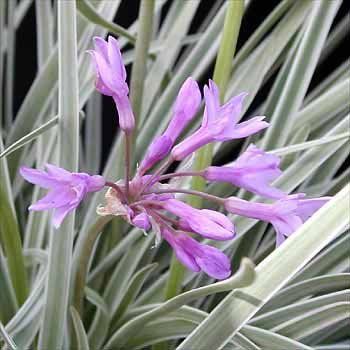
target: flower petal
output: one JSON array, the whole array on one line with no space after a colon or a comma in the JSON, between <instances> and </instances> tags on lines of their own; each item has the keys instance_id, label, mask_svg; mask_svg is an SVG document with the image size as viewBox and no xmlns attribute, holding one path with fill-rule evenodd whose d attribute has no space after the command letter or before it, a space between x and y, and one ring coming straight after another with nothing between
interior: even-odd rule
<instances>
[{"instance_id":1,"label":"flower petal","mask_svg":"<svg viewBox=\"0 0 350 350\"><path fill-rule=\"evenodd\" d=\"M106 41L103 38L96 36L93 38L95 50L104 58L107 63L109 61L108 54L108 45Z\"/></svg>"},{"instance_id":2,"label":"flower petal","mask_svg":"<svg viewBox=\"0 0 350 350\"><path fill-rule=\"evenodd\" d=\"M230 259L226 255L216 248L206 245L201 245L202 254L196 257L196 261L202 270L210 276L216 279L222 280L228 278L231 274L231 266Z\"/></svg>"},{"instance_id":3,"label":"flower petal","mask_svg":"<svg viewBox=\"0 0 350 350\"><path fill-rule=\"evenodd\" d=\"M68 205L72 201L76 198L76 193L68 188L62 187L58 187L48 192L48 194L29 207L29 210L38 211L46 210L60 207Z\"/></svg>"},{"instance_id":4,"label":"flower petal","mask_svg":"<svg viewBox=\"0 0 350 350\"><path fill-rule=\"evenodd\" d=\"M162 135L155 138L152 142L148 149L144 158L142 161L138 170L139 174L143 175L143 174L159 161L163 159L170 151L173 144L172 140L166 135Z\"/></svg>"},{"instance_id":5,"label":"flower petal","mask_svg":"<svg viewBox=\"0 0 350 350\"><path fill-rule=\"evenodd\" d=\"M109 62L112 68L121 80L125 81L126 79L126 72L121 53L117 40L114 37L110 36L108 38L108 54Z\"/></svg>"},{"instance_id":6,"label":"flower petal","mask_svg":"<svg viewBox=\"0 0 350 350\"><path fill-rule=\"evenodd\" d=\"M52 218L52 221L53 225L56 229L60 227L61 224L64 219L69 213L75 209L75 207L73 206L68 205L58 208L56 208Z\"/></svg>"},{"instance_id":7,"label":"flower petal","mask_svg":"<svg viewBox=\"0 0 350 350\"><path fill-rule=\"evenodd\" d=\"M247 121L237 124L236 124L234 128L229 128L225 129L223 133L214 138L218 141L225 141L235 139L244 138L254 134L268 127L270 124L262 120L266 117L255 117Z\"/></svg>"},{"instance_id":8,"label":"flower petal","mask_svg":"<svg viewBox=\"0 0 350 350\"><path fill-rule=\"evenodd\" d=\"M33 184L38 185L41 187L46 188L52 188L60 184L58 180L49 175L45 172L41 170L34 169L23 166L19 169L21 176L27 181Z\"/></svg>"},{"instance_id":9,"label":"flower petal","mask_svg":"<svg viewBox=\"0 0 350 350\"><path fill-rule=\"evenodd\" d=\"M147 214L145 213L141 213L137 215L132 219L132 224L141 229L147 231L151 228L151 223L149 218Z\"/></svg>"},{"instance_id":10,"label":"flower petal","mask_svg":"<svg viewBox=\"0 0 350 350\"><path fill-rule=\"evenodd\" d=\"M59 167L52 164L46 163L45 166L46 170L47 168L47 173L52 176L55 177L61 181L63 180L66 181L70 181L72 176L72 173L64 169Z\"/></svg>"}]
</instances>

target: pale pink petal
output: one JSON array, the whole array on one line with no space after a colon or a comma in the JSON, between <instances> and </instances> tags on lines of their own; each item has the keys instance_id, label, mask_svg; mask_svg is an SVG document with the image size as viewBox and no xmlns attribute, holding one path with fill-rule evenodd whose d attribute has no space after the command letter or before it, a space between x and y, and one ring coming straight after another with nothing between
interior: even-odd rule
<instances>
[{"instance_id":1,"label":"pale pink petal","mask_svg":"<svg viewBox=\"0 0 350 350\"><path fill-rule=\"evenodd\" d=\"M266 117L255 117L247 121L237 124L236 124L234 128L229 128L225 129L223 133L214 138L218 141L225 141L235 139L244 138L254 134L268 127L270 124L262 120Z\"/></svg>"},{"instance_id":2,"label":"pale pink petal","mask_svg":"<svg viewBox=\"0 0 350 350\"><path fill-rule=\"evenodd\" d=\"M69 205L64 206L59 208L56 208L53 215L52 220L53 225L56 229L60 227L61 224L64 219L69 213L75 209L76 208Z\"/></svg>"},{"instance_id":3,"label":"pale pink petal","mask_svg":"<svg viewBox=\"0 0 350 350\"><path fill-rule=\"evenodd\" d=\"M93 38L95 49L108 63L109 58L108 57L108 47L107 43L103 38L96 36Z\"/></svg>"},{"instance_id":4,"label":"pale pink petal","mask_svg":"<svg viewBox=\"0 0 350 350\"><path fill-rule=\"evenodd\" d=\"M68 204L73 200L75 199L76 195L74 191L67 189L63 187L58 187L48 192L48 194L29 207L29 210L38 211L46 210L59 207L64 206Z\"/></svg>"},{"instance_id":5,"label":"pale pink petal","mask_svg":"<svg viewBox=\"0 0 350 350\"><path fill-rule=\"evenodd\" d=\"M121 52L117 41L114 37L110 36L108 38L108 54L109 62L114 71L118 76L121 80L125 81L126 79L126 72L125 67L123 63Z\"/></svg>"},{"instance_id":6,"label":"pale pink petal","mask_svg":"<svg viewBox=\"0 0 350 350\"><path fill-rule=\"evenodd\" d=\"M28 168L29 167L22 166L19 171L22 177L29 182L44 188L52 188L58 185L59 185L59 183L56 179L49 175L45 172L40 170Z\"/></svg>"},{"instance_id":7,"label":"pale pink petal","mask_svg":"<svg viewBox=\"0 0 350 350\"><path fill-rule=\"evenodd\" d=\"M223 253L219 250L213 247L206 245L201 245L201 249L203 254L197 256L196 261L202 270L210 276L216 279L222 280L228 278L231 274L231 268L230 259Z\"/></svg>"}]
</instances>

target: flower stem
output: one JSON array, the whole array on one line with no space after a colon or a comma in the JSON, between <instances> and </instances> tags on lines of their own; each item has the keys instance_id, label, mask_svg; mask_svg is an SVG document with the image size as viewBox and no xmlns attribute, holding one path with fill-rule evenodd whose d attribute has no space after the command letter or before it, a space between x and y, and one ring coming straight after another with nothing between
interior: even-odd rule
<instances>
[{"instance_id":1,"label":"flower stem","mask_svg":"<svg viewBox=\"0 0 350 350\"><path fill-rule=\"evenodd\" d=\"M180 193L192 195L200 197L207 200L213 201L220 204L223 204L224 200L222 198L209 194L199 191L194 190L178 189L177 188L175 189L170 188L168 189L156 190L156 189L151 192L154 193L160 194L167 193Z\"/></svg>"},{"instance_id":2,"label":"flower stem","mask_svg":"<svg viewBox=\"0 0 350 350\"><path fill-rule=\"evenodd\" d=\"M143 193L152 182L153 180L158 178L171 164L173 161L173 160L170 156L155 172L155 173L150 176L150 177L143 186L140 191L139 194Z\"/></svg>"},{"instance_id":3,"label":"flower stem","mask_svg":"<svg viewBox=\"0 0 350 350\"><path fill-rule=\"evenodd\" d=\"M96 241L105 226L113 217L111 216L103 216L98 219L90 229L83 244L83 247L81 251L78 262L78 267L75 279L74 288L73 305L82 318L83 306L84 289L85 287L86 277L88 270L88 266L93 248Z\"/></svg>"},{"instance_id":4,"label":"flower stem","mask_svg":"<svg viewBox=\"0 0 350 350\"><path fill-rule=\"evenodd\" d=\"M203 174L203 172L201 171L187 171L185 172L179 172L166 174L159 177L159 181L176 177L194 176L202 176Z\"/></svg>"},{"instance_id":5,"label":"flower stem","mask_svg":"<svg viewBox=\"0 0 350 350\"><path fill-rule=\"evenodd\" d=\"M131 134L127 133L125 133L125 190L126 198L129 198L129 185L131 168L131 142L132 138Z\"/></svg>"}]
</instances>

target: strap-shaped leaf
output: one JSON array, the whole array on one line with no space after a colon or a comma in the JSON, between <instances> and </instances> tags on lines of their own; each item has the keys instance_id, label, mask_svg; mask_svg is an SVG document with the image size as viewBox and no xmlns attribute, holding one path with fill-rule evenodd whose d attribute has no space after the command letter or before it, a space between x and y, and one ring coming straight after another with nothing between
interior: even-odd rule
<instances>
[{"instance_id":1,"label":"strap-shaped leaf","mask_svg":"<svg viewBox=\"0 0 350 350\"><path fill-rule=\"evenodd\" d=\"M345 228L348 223L348 217L350 209L348 198L350 194L350 186L347 186L333 199L322 208L288 239L284 244L265 259L257 268L257 280L250 286L241 290L263 301L260 306L254 306L236 298L236 291L229 294L216 308L205 321L201 323L191 335L179 346L178 350L189 348L200 348L205 346L211 348L220 349L230 340L259 309L309 261L324 247ZM279 269L282 264L284 269Z\"/></svg>"}]
</instances>

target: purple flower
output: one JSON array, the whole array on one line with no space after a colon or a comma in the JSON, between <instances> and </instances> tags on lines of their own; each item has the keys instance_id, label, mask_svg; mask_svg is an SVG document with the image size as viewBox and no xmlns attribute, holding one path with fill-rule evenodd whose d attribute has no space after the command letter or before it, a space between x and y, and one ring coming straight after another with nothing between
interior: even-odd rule
<instances>
[{"instance_id":1,"label":"purple flower","mask_svg":"<svg viewBox=\"0 0 350 350\"><path fill-rule=\"evenodd\" d=\"M137 227L145 231L148 231L151 227L151 223L149 217L146 213L139 213L141 214L137 214L132 220L132 224Z\"/></svg>"},{"instance_id":2,"label":"purple flower","mask_svg":"<svg viewBox=\"0 0 350 350\"><path fill-rule=\"evenodd\" d=\"M313 199L304 199L305 195L303 194L297 194L293 195L290 195L272 204L258 203L251 202L232 197L226 199L224 203L226 210L230 212L238 215L269 222L273 225L277 233L276 244L278 246L289 236L294 232L311 216L331 198L329 197L324 197Z\"/></svg>"},{"instance_id":3,"label":"purple flower","mask_svg":"<svg viewBox=\"0 0 350 350\"><path fill-rule=\"evenodd\" d=\"M171 232L167 229L162 229L162 235L164 238L171 246L174 249L177 259L189 269L195 272L203 271L213 278L222 280L228 278L231 273L230 261L228 257L219 250L213 247L207 245L201 244L192 238L180 232Z\"/></svg>"},{"instance_id":4,"label":"purple flower","mask_svg":"<svg viewBox=\"0 0 350 350\"><path fill-rule=\"evenodd\" d=\"M173 145L179 136L189 123L195 116L198 111L201 101L201 94L197 82L193 78L189 77L183 84L178 94L173 110L173 115L169 124L167 128L164 133L164 135L171 138Z\"/></svg>"},{"instance_id":5,"label":"purple flower","mask_svg":"<svg viewBox=\"0 0 350 350\"><path fill-rule=\"evenodd\" d=\"M207 238L218 240L225 240L232 239L235 235L234 227L231 221L223 214L209 210L204 211L193 208L189 205L175 199L171 199L163 202L163 208L182 219L191 229L193 231Z\"/></svg>"},{"instance_id":6,"label":"purple flower","mask_svg":"<svg viewBox=\"0 0 350 350\"><path fill-rule=\"evenodd\" d=\"M210 181L219 181L228 182L234 185L245 189L256 194L270 198L278 199L286 196L286 193L270 185L271 182L281 175L281 171L279 168L280 158L274 155L265 153L254 145L250 145L246 151L234 162L229 166L224 166L220 167L216 166L211 166L204 170L203 175L204 178Z\"/></svg>"},{"instance_id":7,"label":"purple flower","mask_svg":"<svg viewBox=\"0 0 350 350\"><path fill-rule=\"evenodd\" d=\"M144 175L146 171L150 169L156 163L164 158L170 151L173 145L172 141L169 137L165 135L160 136L155 138L149 147L144 158L141 163L138 169L138 175Z\"/></svg>"},{"instance_id":8,"label":"purple flower","mask_svg":"<svg viewBox=\"0 0 350 350\"><path fill-rule=\"evenodd\" d=\"M111 36L108 37L108 42L99 37L94 37L95 50L87 51L92 55L95 66L96 74L96 89L102 94L113 97L118 111L120 128L127 133L131 132L135 126L135 120L128 96L129 90L126 81L126 72L117 40Z\"/></svg>"},{"instance_id":9,"label":"purple flower","mask_svg":"<svg viewBox=\"0 0 350 350\"><path fill-rule=\"evenodd\" d=\"M176 160L181 160L201 147L209 143L216 141L226 141L246 137L251 135L267 127L269 124L263 121L264 117L256 117L244 122L237 124L242 108L243 100L246 95L246 92L234 97L222 106L220 106L219 93L218 88L214 82L210 80L209 85L204 87L204 94L206 106L201 127L192 135L173 148L171 155Z\"/></svg>"},{"instance_id":10,"label":"purple flower","mask_svg":"<svg viewBox=\"0 0 350 350\"><path fill-rule=\"evenodd\" d=\"M169 153L175 142L181 133L193 118L198 110L201 100L201 96L197 82L193 78L188 77L182 86L177 97L173 110L173 114L170 122L164 133L160 136L155 138L149 147L143 160L142 161L138 170L138 174L142 175L155 164L169 154Z\"/></svg>"},{"instance_id":11,"label":"purple flower","mask_svg":"<svg viewBox=\"0 0 350 350\"><path fill-rule=\"evenodd\" d=\"M46 164L47 172L26 167L20 167L20 173L24 179L33 184L38 185L49 190L48 194L37 202L29 207L29 210L40 211L51 209L55 209L53 220L53 225L58 228L66 215L77 207L83 199L87 193L101 190L105 186L105 181L102 176L97 175L91 176L85 173L72 173L51 164Z\"/></svg>"}]
</instances>

